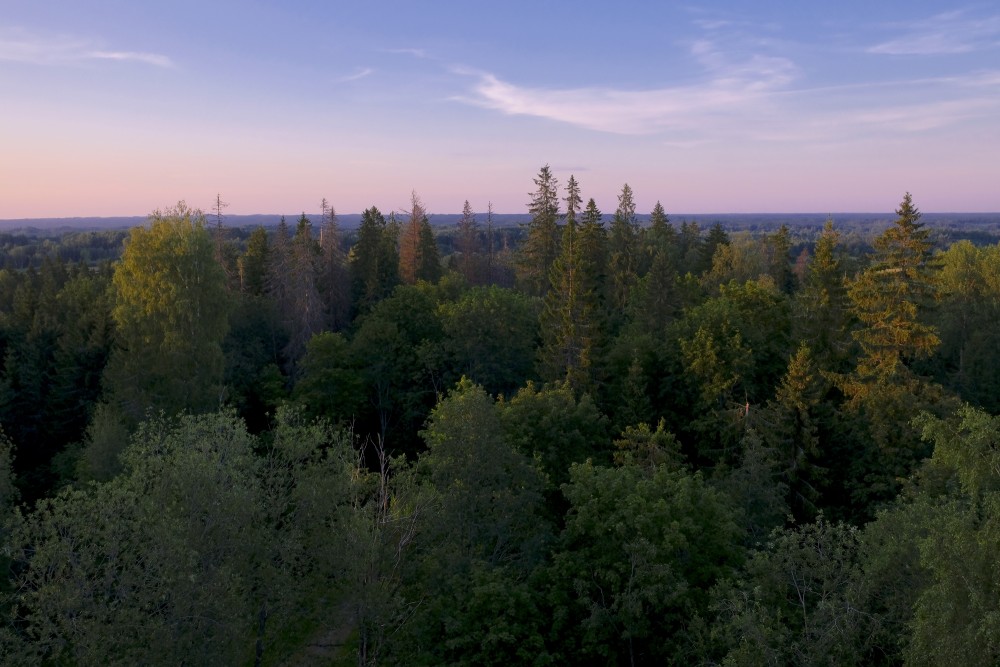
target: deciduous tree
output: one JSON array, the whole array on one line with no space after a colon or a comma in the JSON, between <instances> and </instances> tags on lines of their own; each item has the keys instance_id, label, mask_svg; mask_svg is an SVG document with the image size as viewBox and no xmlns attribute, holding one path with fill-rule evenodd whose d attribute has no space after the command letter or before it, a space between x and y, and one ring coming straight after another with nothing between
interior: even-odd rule
<instances>
[{"instance_id":1,"label":"deciduous tree","mask_svg":"<svg viewBox=\"0 0 1000 667\"><path fill-rule=\"evenodd\" d=\"M116 296L113 314L117 328L119 344L109 364L108 377L114 398L134 418L140 418L148 408L162 409L171 414L182 410L205 411L219 406L223 373L222 341L228 329L229 298L225 288L225 275L213 256L213 247L202 212L190 209L182 202L172 209L152 213L149 226L133 227L113 279Z\"/></svg>"}]
</instances>

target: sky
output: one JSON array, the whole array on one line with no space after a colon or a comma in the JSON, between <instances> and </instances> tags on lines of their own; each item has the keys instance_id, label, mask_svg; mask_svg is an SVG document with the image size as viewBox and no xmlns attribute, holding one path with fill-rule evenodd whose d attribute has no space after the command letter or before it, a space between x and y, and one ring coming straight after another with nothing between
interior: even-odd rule
<instances>
[{"instance_id":1,"label":"sky","mask_svg":"<svg viewBox=\"0 0 1000 667\"><path fill-rule=\"evenodd\" d=\"M548 164L562 186L574 174L584 198L613 213L623 184L630 184L640 213L661 201L668 213L891 212L909 191L919 209L930 212L1000 211L1000 2L840 1L832 2L720 1L695 2L507 0L363 1L159 0L0 0L0 218L144 215L182 200L208 211L220 196L232 214L317 212L324 197L341 213L406 210L415 191L431 213L458 213L467 199L475 212L524 213L540 167Z\"/></svg>"}]
</instances>

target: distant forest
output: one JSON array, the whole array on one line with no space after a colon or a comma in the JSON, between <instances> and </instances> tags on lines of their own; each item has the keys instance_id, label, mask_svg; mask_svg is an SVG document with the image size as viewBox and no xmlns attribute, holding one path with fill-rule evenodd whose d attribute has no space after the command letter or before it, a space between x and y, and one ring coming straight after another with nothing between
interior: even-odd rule
<instances>
[{"instance_id":1,"label":"distant forest","mask_svg":"<svg viewBox=\"0 0 1000 667\"><path fill-rule=\"evenodd\" d=\"M923 215L908 192L893 215L823 220L793 216L671 217L662 205L637 213L632 188L623 186L613 212L603 213L573 177L561 185L546 166L535 177L527 213L516 218L473 211L431 218L415 192L407 211L384 213L373 207L345 222L324 199L317 214L244 225L236 218L176 204L127 229L20 228L0 233L0 512L3 516L0 661L7 664L661 665L996 665L1000 651L1000 217Z\"/></svg>"}]
</instances>

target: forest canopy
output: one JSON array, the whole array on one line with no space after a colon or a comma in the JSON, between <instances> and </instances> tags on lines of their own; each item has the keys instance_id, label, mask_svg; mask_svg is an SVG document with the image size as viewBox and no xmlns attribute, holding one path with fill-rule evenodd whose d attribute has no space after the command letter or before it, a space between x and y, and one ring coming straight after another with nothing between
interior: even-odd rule
<instances>
[{"instance_id":1,"label":"forest canopy","mask_svg":"<svg viewBox=\"0 0 1000 667\"><path fill-rule=\"evenodd\" d=\"M1000 583L994 574L1000 542L1000 329L1000 246L994 238L961 239L928 225L908 192L888 225L867 232L828 220L823 228L734 229L671 218L662 204L640 213L627 183L604 213L574 176L562 186L547 165L534 178L524 225L505 229L466 202L454 226L435 225L415 191L405 212L363 211L357 230L347 230L324 198L320 216L241 230L179 202L122 235L37 239L0 268L0 499L4 573L0 658L8 664L726 664L990 665L1000 663Z\"/></svg>"}]
</instances>

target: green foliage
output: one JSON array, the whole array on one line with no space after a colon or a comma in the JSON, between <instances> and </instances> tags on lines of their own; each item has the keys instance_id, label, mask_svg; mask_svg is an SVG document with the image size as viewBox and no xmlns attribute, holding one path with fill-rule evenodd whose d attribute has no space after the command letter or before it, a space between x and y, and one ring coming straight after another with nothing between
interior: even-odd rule
<instances>
[{"instance_id":1,"label":"green foliage","mask_svg":"<svg viewBox=\"0 0 1000 667\"><path fill-rule=\"evenodd\" d=\"M333 331L340 331L346 329L350 323L351 297L351 287L347 263L347 255L343 247L343 241L336 213L330 206L325 212L320 232L321 268L317 277L317 287L322 297L328 326Z\"/></svg>"},{"instance_id":2,"label":"green foliage","mask_svg":"<svg viewBox=\"0 0 1000 667\"><path fill-rule=\"evenodd\" d=\"M1000 499L995 492L971 509L958 502L947 507L940 521L920 545L921 564L929 570L930 584L922 591L915 604L912 639L905 653L908 664L919 665L957 664L972 665L995 665L1000 659L1000 588L996 576L996 554L1000 546Z\"/></svg>"},{"instance_id":3,"label":"green foliage","mask_svg":"<svg viewBox=\"0 0 1000 667\"><path fill-rule=\"evenodd\" d=\"M94 270L82 265L68 266L60 262L46 261L37 272L31 270L11 277L12 303L0 316L0 346L3 362L0 372L0 421L19 448L16 470L27 501L35 500L65 479L65 470L56 470L55 457L66 458L67 444L80 440L102 391L101 376L111 349L113 332L111 283L111 270L106 266Z\"/></svg>"},{"instance_id":4,"label":"green foliage","mask_svg":"<svg viewBox=\"0 0 1000 667\"><path fill-rule=\"evenodd\" d=\"M176 207L150 215L150 226L132 228L121 260L114 272L115 304L113 313L120 342L109 363L107 379L116 399L132 419L139 419L148 408L162 409L171 414L184 410L205 411L218 407L223 376L223 355L221 344L228 328L229 301L225 286L225 275L213 256L213 245L205 226L204 215L180 202Z\"/></svg>"},{"instance_id":5,"label":"green foliage","mask_svg":"<svg viewBox=\"0 0 1000 667\"><path fill-rule=\"evenodd\" d=\"M655 333L662 331L679 312L683 306L678 285L680 260L680 251L676 229L672 226L661 204L658 201L650 217L650 226L645 235L646 245L646 255L645 262L648 268L638 286L636 302L639 306L633 318L648 332Z\"/></svg>"},{"instance_id":6,"label":"green foliage","mask_svg":"<svg viewBox=\"0 0 1000 667\"><path fill-rule=\"evenodd\" d=\"M426 429L422 433L429 450L419 458L415 471L419 479L425 479L441 497L438 517L442 522L438 529L446 531L450 538L436 542L460 549L466 558L475 558L495 565L513 562L531 548L527 545L536 538L538 521L534 514L541 500L542 480L526 456L512 448L503 436L499 409L482 388L463 378L431 412Z\"/></svg>"},{"instance_id":7,"label":"green foliage","mask_svg":"<svg viewBox=\"0 0 1000 667\"><path fill-rule=\"evenodd\" d=\"M351 292L355 313L362 314L367 312L379 301L389 296L399 281L398 252L396 248L398 230L395 224L388 224L377 207L371 207L362 214L357 241L351 249L348 259L352 288Z\"/></svg>"},{"instance_id":8,"label":"green foliage","mask_svg":"<svg viewBox=\"0 0 1000 667\"><path fill-rule=\"evenodd\" d=\"M871 620L861 607L863 575L858 565L859 536L857 529L843 524L832 524L820 518L817 522L774 532L767 546L753 555L746 567L746 579L720 596L717 606L721 618L716 633L725 636L731 646L724 665L868 665L867 652Z\"/></svg>"},{"instance_id":9,"label":"green foliage","mask_svg":"<svg viewBox=\"0 0 1000 667\"><path fill-rule=\"evenodd\" d=\"M908 364L916 359L929 356L939 344L939 339L934 329L920 320L920 311L932 296L933 285L930 279L930 250L929 233L919 221L920 216L908 192L897 212L898 217L894 224L875 240L876 256L874 262L848 288L854 311L862 326L854 335L862 350L856 373L856 380L846 385L845 389L854 402L861 401L867 394L864 387L874 384L886 384L905 379Z\"/></svg>"},{"instance_id":10,"label":"green foliage","mask_svg":"<svg viewBox=\"0 0 1000 667\"><path fill-rule=\"evenodd\" d=\"M391 297L379 302L361 321L351 342L350 357L362 371L368 408L363 415L364 432L377 434L397 452L406 451L413 452L417 449L416 433L434 403L440 379L440 363L429 352L438 350L443 334L440 321L436 315L437 305L431 293L418 286L399 286Z\"/></svg>"},{"instance_id":11,"label":"green foliage","mask_svg":"<svg viewBox=\"0 0 1000 667\"><path fill-rule=\"evenodd\" d=\"M704 240L701 235L701 230L697 222L682 221L678 234L678 246L677 250L679 265L678 271L680 275L692 274L697 277L711 266L711 258L714 253L714 247L706 262L704 247Z\"/></svg>"},{"instance_id":12,"label":"green foliage","mask_svg":"<svg viewBox=\"0 0 1000 667\"><path fill-rule=\"evenodd\" d=\"M559 200L557 192L558 182L548 165L544 165L534 180L537 190L529 195L533 198L528 206L532 219L528 226L527 237L521 249L517 267L518 285L530 296L544 296L549 287L549 270L559 253L559 230L558 226Z\"/></svg>"},{"instance_id":13,"label":"green foliage","mask_svg":"<svg viewBox=\"0 0 1000 667\"><path fill-rule=\"evenodd\" d=\"M787 298L766 282L731 283L720 288L720 295L688 310L672 329L679 340L681 361L694 398L695 413L701 416L691 424L699 435L701 455L717 460L738 436L747 405L762 403L772 392L785 367L788 343L789 313Z\"/></svg>"},{"instance_id":14,"label":"green foliage","mask_svg":"<svg viewBox=\"0 0 1000 667\"><path fill-rule=\"evenodd\" d=\"M14 484L13 462L14 458L14 445L6 435L0 430L0 516L5 517L17 499L19 494Z\"/></svg>"},{"instance_id":15,"label":"green foliage","mask_svg":"<svg viewBox=\"0 0 1000 667\"><path fill-rule=\"evenodd\" d=\"M230 329L223 343L225 358L225 396L227 405L234 407L247 424L251 432L258 433L270 427L269 416L280 403L287 398L287 379L280 369L284 359L282 351L287 349L288 339L280 324L274 302L266 297L243 295L238 297L230 318Z\"/></svg>"},{"instance_id":16,"label":"green foliage","mask_svg":"<svg viewBox=\"0 0 1000 667\"><path fill-rule=\"evenodd\" d=\"M303 213L298 222L294 236L289 240L285 240L286 233L280 227L273 254L268 293L275 304L277 316L288 341L282 352L292 365L301 357L310 338L323 329L325 322L324 302L318 286L318 279L322 269L322 250L313 235L311 222Z\"/></svg>"},{"instance_id":17,"label":"green foliage","mask_svg":"<svg viewBox=\"0 0 1000 667\"><path fill-rule=\"evenodd\" d=\"M240 258L238 266L242 291L252 296L262 296L266 289L269 272L270 250L268 243L267 232L263 226L258 226L250 235L244 255Z\"/></svg>"},{"instance_id":18,"label":"green foliage","mask_svg":"<svg viewBox=\"0 0 1000 667\"><path fill-rule=\"evenodd\" d=\"M933 322L940 334L942 344L931 367L936 379L955 391L965 400L995 413L1000 410L1000 335L994 325L1000 316L1000 246L975 247L967 241L958 241L937 257L942 268L937 276L937 284L941 293L941 301L931 314Z\"/></svg>"},{"instance_id":19,"label":"green foliage","mask_svg":"<svg viewBox=\"0 0 1000 667\"><path fill-rule=\"evenodd\" d=\"M445 337L444 350L453 377L464 375L481 385L492 395L512 393L533 375L539 330L538 301L512 290L494 286L473 288L455 300L440 304L438 312Z\"/></svg>"},{"instance_id":20,"label":"green foliage","mask_svg":"<svg viewBox=\"0 0 1000 667\"><path fill-rule=\"evenodd\" d=\"M124 416L115 404L101 402L96 408L92 419L87 429L76 467L76 477L82 481L108 481L121 472L122 466L119 458L129 442L130 433Z\"/></svg>"},{"instance_id":21,"label":"green foliage","mask_svg":"<svg viewBox=\"0 0 1000 667\"><path fill-rule=\"evenodd\" d=\"M708 289L732 281L742 283L753 280L758 280L764 276L770 276L769 247L767 239L745 232L733 234L728 243L718 243L712 258L711 269L702 276L702 281Z\"/></svg>"},{"instance_id":22,"label":"green foliage","mask_svg":"<svg viewBox=\"0 0 1000 667\"><path fill-rule=\"evenodd\" d=\"M593 246L601 241L591 225L585 232L578 227L574 215L568 215L562 234L561 252L552 265L549 276L550 288L545 297L541 320L543 343L539 356L540 375L547 381L564 381L577 391L585 391L593 387L593 366L601 344L601 338L605 319L601 301L602 279L602 267L594 263L600 249ZM579 206L579 193L569 197L573 206ZM571 179L571 186L575 188L575 181Z\"/></svg>"},{"instance_id":23,"label":"green foliage","mask_svg":"<svg viewBox=\"0 0 1000 667\"><path fill-rule=\"evenodd\" d=\"M814 254L808 266L803 288L795 297L796 316L793 321L795 338L806 343L813 352L820 367L824 370L842 372L853 348L849 336L851 321L844 270L840 247L840 233L834 229L832 221L828 220L815 245Z\"/></svg>"},{"instance_id":24,"label":"green foliage","mask_svg":"<svg viewBox=\"0 0 1000 667\"><path fill-rule=\"evenodd\" d=\"M650 422L654 417L654 411L650 397L652 380L655 374L656 341L649 337L635 339L623 334L607 353L601 377L603 381L603 392L599 394L604 411L611 416L611 422L615 430L622 430L630 426Z\"/></svg>"},{"instance_id":25,"label":"green foliage","mask_svg":"<svg viewBox=\"0 0 1000 667\"><path fill-rule=\"evenodd\" d=\"M795 291L796 285L795 275L792 271L790 254L791 246L790 232L787 225L782 224L776 233L767 236L767 244L768 272L780 291L786 294L791 294Z\"/></svg>"},{"instance_id":26,"label":"green foliage","mask_svg":"<svg viewBox=\"0 0 1000 667\"><path fill-rule=\"evenodd\" d=\"M823 473L819 463L822 457L819 429L823 411L821 402L828 389L827 383L816 368L811 351L807 346L801 345L788 362L788 369L776 391L775 397L763 409L755 411L751 421L759 425L762 437L772 450L783 482L789 492L788 505L799 519L812 518L817 510Z\"/></svg>"},{"instance_id":27,"label":"green foliage","mask_svg":"<svg viewBox=\"0 0 1000 667\"><path fill-rule=\"evenodd\" d=\"M788 488L778 451L769 445L753 427L746 429L738 443L739 455L733 466L716 468L713 482L732 499L740 510L736 516L743 531L743 543L749 547L755 547L763 543L772 530L784 525L789 515Z\"/></svg>"},{"instance_id":28,"label":"green foliage","mask_svg":"<svg viewBox=\"0 0 1000 667\"><path fill-rule=\"evenodd\" d=\"M852 334L862 350L855 370L851 374L835 376L834 381L847 398L847 408L859 421L870 443L865 456L856 458L860 463L854 476L862 481L856 495L865 498L864 503L891 498L901 481L911 473L919 461L930 453L908 422L922 410L945 411L954 406L940 388L915 372L913 363L931 355L940 343L936 330L924 321L923 312L933 295L929 233L919 221L920 216L908 192L897 212L898 217L894 224L875 240L875 261L849 285L848 292L861 327Z\"/></svg>"},{"instance_id":29,"label":"green foliage","mask_svg":"<svg viewBox=\"0 0 1000 667\"><path fill-rule=\"evenodd\" d=\"M679 443L673 434L665 430L665 422L661 419L654 431L645 423L626 427L620 438L613 442L616 449L613 456L615 464L619 466L634 465L652 471L662 466L667 469L679 469L683 461Z\"/></svg>"},{"instance_id":30,"label":"green foliage","mask_svg":"<svg viewBox=\"0 0 1000 667\"><path fill-rule=\"evenodd\" d=\"M41 503L31 514L18 514L4 551L15 560L17 573L15 601L18 618L5 638L7 654L15 661L94 664L185 663L241 663L265 652L284 627L309 614L311 585L332 583L329 577L350 564L348 534L339 543L336 507L349 506L349 471L335 445L322 452L332 442L329 432L294 424L294 415L282 412L270 457L257 456L257 441L230 415L185 416L174 422L159 418L140 426L123 458L125 471L111 482L65 492Z\"/></svg>"},{"instance_id":31,"label":"green foliage","mask_svg":"<svg viewBox=\"0 0 1000 667\"><path fill-rule=\"evenodd\" d=\"M788 228L784 225L774 234L766 236L741 233L728 237L710 234L708 242L715 243L710 270L702 277L702 281L709 287L735 281L741 283L766 277L783 293L790 294L794 291L794 278L789 259L790 241Z\"/></svg>"},{"instance_id":32,"label":"green foliage","mask_svg":"<svg viewBox=\"0 0 1000 667\"><path fill-rule=\"evenodd\" d=\"M409 213L409 219L404 227L400 241L399 265L399 274L402 281L407 284L414 284L418 281L436 282L443 274L438 250L428 216L415 191L412 195L412 207Z\"/></svg>"},{"instance_id":33,"label":"green foliage","mask_svg":"<svg viewBox=\"0 0 1000 667\"><path fill-rule=\"evenodd\" d=\"M625 183L618 198L618 205L609 232L608 257L608 266L610 294L609 305L613 313L621 313L625 311L638 278L639 258L639 229L635 211L635 204L632 189Z\"/></svg>"},{"instance_id":34,"label":"green foliage","mask_svg":"<svg viewBox=\"0 0 1000 667\"><path fill-rule=\"evenodd\" d=\"M539 388L530 382L511 399L500 404L503 429L510 443L519 451L538 460L551 485L557 487L568 479L568 469L572 463L579 463L591 459L600 464L610 463L612 452L607 430L607 419L598 410L592 399L586 393L577 399L572 390L564 385Z\"/></svg>"},{"instance_id":35,"label":"green foliage","mask_svg":"<svg viewBox=\"0 0 1000 667\"><path fill-rule=\"evenodd\" d=\"M361 372L352 358L349 344L343 334L324 332L313 337L307 345L306 352L299 365L299 375L292 397L310 416L325 418L337 423L349 423L359 412L363 398L364 380Z\"/></svg>"},{"instance_id":36,"label":"green foliage","mask_svg":"<svg viewBox=\"0 0 1000 667\"><path fill-rule=\"evenodd\" d=\"M722 227L720 222L716 222L710 229L699 249L701 254L700 261L697 265L698 271L693 271L697 276L711 269L713 259L721 247L729 244L730 240L729 236ZM689 233L697 233L698 230L696 226ZM698 248L697 244L692 244L692 248Z\"/></svg>"},{"instance_id":37,"label":"green foliage","mask_svg":"<svg viewBox=\"0 0 1000 667\"><path fill-rule=\"evenodd\" d=\"M894 638L908 664L953 664L992 665L1000 658L1000 629L997 625L1000 591L995 574L997 550L1000 546L1000 471L997 444L1000 439L1000 419L970 407L962 407L953 419L943 420L924 413L915 423L925 439L934 443L934 457L923 466L918 485L869 527L872 545L869 570L886 593L880 601L885 617L906 623L910 631Z\"/></svg>"},{"instance_id":38,"label":"green foliage","mask_svg":"<svg viewBox=\"0 0 1000 667\"><path fill-rule=\"evenodd\" d=\"M868 237L841 236L828 222L810 258L789 264L793 241L809 240L812 229L708 233L685 221L676 231L659 202L641 231L627 185L620 196L609 239L594 199L585 206L575 177L569 177L561 231L556 181L547 167L536 178L531 225L496 230L488 213L484 237L476 230L470 205L459 230L441 230L441 248L464 274L422 274L398 253L400 226L367 210L348 259L332 209L325 204L319 237L304 214L292 230L283 220L271 237L263 229L229 230L206 244L202 220L183 206L133 232L119 269L54 261L65 245L82 255L100 244L92 240L45 240L4 258L0 272L0 507L11 520L3 527L5 572L0 661L13 664L300 664L322 643L336 664L995 664L1000 661L996 553L1000 548L999 418L968 407L944 419L956 402L947 391L986 409L997 404L1000 247L960 243L931 256L930 237L908 195L868 267L856 274ZM438 252L425 212L414 210L402 254ZM520 252L521 292L481 283L511 284L514 252ZM328 420L357 426L359 438L333 430ZM222 415L202 413L223 402L236 411Z\"/></svg>"},{"instance_id":39,"label":"green foliage","mask_svg":"<svg viewBox=\"0 0 1000 667\"><path fill-rule=\"evenodd\" d=\"M131 474L117 483L66 493L41 505L34 514L21 519L15 530L13 555L24 562L21 604L25 609L26 632L39 658L87 663L141 661L143 655L181 659L185 651L204 650L204 656L239 655L239 649L227 640L245 609L225 580L238 575L218 550L227 539L234 547L236 535L247 527L247 511L254 511L245 498L248 448L231 426L207 443L202 432L169 433L160 422L153 431L147 427L136 436L136 451L129 459ZM201 523L201 512L216 503L223 504L210 517L216 543L206 535L196 551L184 553L185 533ZM205 456L229 458L227 467L207 468ZM189 423L194 432L208 424Z\"/></svg>"},{"instance_id":40,"label":"green foliage","mask_svg":"<svg viewBox=\"0 0 1000 667\"><path fill-rule=\"evenodd\" d=\"M489 267L484 266L476 218L469 201L465 200L463 207L462 216L458 223L458 233L457 248L460 254L459 263L459 270L467 283L476 285L480 285L489 280L488 271Z\"/></svg>"},{"instance_id":41,"label":"green foliage","mask_svg":"<svg viewBox=\"0 0 1000 667\"><path fill-rule=\"evenodd\" d=\"M514 450L503 438L497 406L482 388L463 378L434 408L422 433L428 447L411 471L401 473L397 495L422 513L403 565L406 574L401 593L415 604L407 620L386 646L393 661L409 664L498 664L523 660L531 648L531 628L541 626L525 576L538 563L547 528L539 516L543 480L528 458ZM535 634L533 651L541 648L541 639Z\"/></svg>"},{"instance_id":42,"label":"green foliage","mask_svg":"<svg viewBox=\"0 0 1000 667\"><path fill-rule=\"evenodd\" d=\"M565 526L555 549L550 574L553 635L564 663L653 664L692 662L696 653L695 628L708 611L707 590L721 579L730 575L740 556L736 545L738 531L728 502L698 476L661 467L650 470L631 465L608 469L587 463L571 467L571 481L563 487L570 504Z\"/></svg>"}]
</instances>

